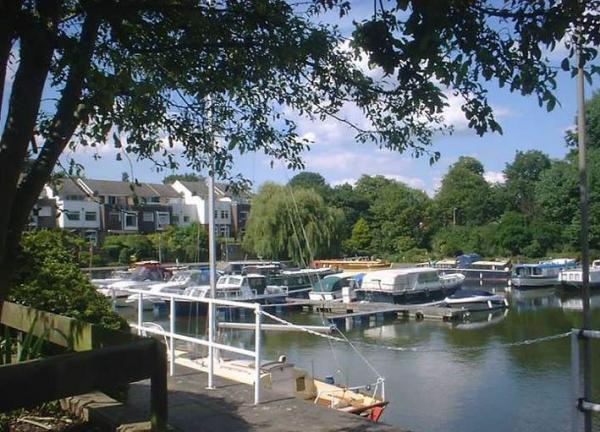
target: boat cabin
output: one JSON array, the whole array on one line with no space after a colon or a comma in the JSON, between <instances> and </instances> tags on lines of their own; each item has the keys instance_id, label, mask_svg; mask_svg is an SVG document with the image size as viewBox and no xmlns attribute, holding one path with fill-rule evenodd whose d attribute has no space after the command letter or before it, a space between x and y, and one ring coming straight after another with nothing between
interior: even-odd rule
<instances>
[{"instance_id":1,"label":"boat cabin","mask_svg":"<svg viewBox=\"0 0 600 432\"><path fill-rule=\"evenodd\" d=\"M217 290L221 292L248 289L260 295L264 293L267 286L265 276L256 274L251 274L249 275L226 275L219 278L216 286Z\"/></svg>"},{"instance_id":2,"label":"boat cabin","mask_svg":"<svg viewBox=\"0 0 600 432\"><path fill-rule=\"evenodd\" d=\"M511 264L510 259L503 259L505 260L485 261L477 261L472 263L470 268L473 269L482 270L505 271L510 270Z\"/></svg>"},{"instance_id":3,"label":"boat cabin","mask_svg":"<svg viewBox=\"0 0 600 432\"><path fill-rule=\"evenodd\" d=\"M419 289L437 288L440 284L440 279L436 268L419 268L397 269L384 270L368 273L364 277L361 289L363 291L372 291L399 292Z\"/></svg>"},{"instance_id":4,"label":"boat cabin","mask_svg":"<svg viewBox=\"0 0 600 432\"><path fill-rule=\"evenodd\" d=\"M328 293L341 292L343 288L348 287L352 290L360 288L361 273L341 273L327 276L313 284L313 292L318 293Z\"/></svg>"}]
</instances>

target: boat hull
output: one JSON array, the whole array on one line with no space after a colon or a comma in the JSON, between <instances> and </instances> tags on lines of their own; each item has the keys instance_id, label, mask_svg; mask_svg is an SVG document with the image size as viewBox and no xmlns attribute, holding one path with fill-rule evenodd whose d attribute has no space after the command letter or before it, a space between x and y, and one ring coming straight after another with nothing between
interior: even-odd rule
<instances>
[{"instance_id":1,"label":"boat hull","mask_svg":"<svg viewBox=\"0 0 600 432\"><path fill-rule=\"evenodd\" d=\"M533 289L537 288L555 286L559 284L558 276L553 276L549 277L511 277L511 286L518 289Z\"/></svg>"},{"instance_id":2,"label":"boat hull","mask_svg":"<svg viewBox=\"0 0 600 432\"><path fill-rule=\"evenodd\" d=\"M509 303L506 299L499 296L494 296L494 298L487 298L483 296L474 296L473 298L469 298L458 300L446 299L445 302L447 307L454 309L473 311L488 311L507 308Z\"/></svg>"},{"instance_id":3,"label":"boat hull","mask_svg":"<svg viewBox=\"0 0 600 432\"><path fill-rule=\"evenodd\" d=\"M453 294L458 290L459 286L451 286L433 290L421 290L396 292L392 292L364 290L357 290L357 301L381 302L399 304L422 304L441 301Z\"/></svg>"}]
</instances>

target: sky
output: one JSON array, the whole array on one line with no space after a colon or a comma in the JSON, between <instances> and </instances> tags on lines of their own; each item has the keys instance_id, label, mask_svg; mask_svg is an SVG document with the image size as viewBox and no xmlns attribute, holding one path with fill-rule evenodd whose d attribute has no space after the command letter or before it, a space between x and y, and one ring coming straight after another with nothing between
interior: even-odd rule
<instances>
[{"instance_id":1,"label":"sky","mask_svg":"<svg viewBox=\"0 0 600 432\"><path fill-rule=\"evenodd\" d=\"M564 141L565 131L573 126L576 112L576 82L568 74L561 72L557 80L558 88L556 92L560 104L550 113L539 107L535 96L524 97L496 87L492 83L489 88L489 101L503 130L504 134L490 133L480 137L470 130L460 108L460 100L449 98L450 105L445 112L446 123L454 127L453 135L435 136L431 149L442 154L438 162L430 166L428 157L417 159L410 155L381 150L371 144L359 144L355 142L353 133L348 127L333 120L312 122L305 119L298 119L299 134L314 141L310 151L304 153L305 170L319 173L332 185L355 182L361 175L381 175L401 181L411 186L425 191L432 197L449 167L462 155L474 156L483 163L488 181L502 181L502 171L507 163L513 160L517 150L541 149L553 158L562 158L566 152ZM145 182L161 182L165 176L174 173L170 171L157 172L153 162L132 160L131 167L128 160L117 161L112 145L100 146L100 159L96 161L91 151L79 149L75 152L66 152L60 160L66 165L71 158L85 167L84 175L90 178L120 180L123 172L128 172L130 177ZM299 172L286 169L277 161L271 169L271 160L261 154L248 154L236 158L234 172L242 174L253 183L255 189L267 180L284 183ZM341 19L331 15L320 18L326 22L335 22L343 34L350 34L353 19L368 16L367 6L371 8L370 2L354 2L353 13ZM356 118L358 111L349 106L343 113L347 118ZM549 54L550 60L558 66L560 61L561 47L558 52ZM596 82L593 88L586 84L587 97L591 96L593 90L600 88ZM182 159L182 166L176 173L190 172ZM375 76L379 71L371 71Z\"/></svg>"}]
</instances>

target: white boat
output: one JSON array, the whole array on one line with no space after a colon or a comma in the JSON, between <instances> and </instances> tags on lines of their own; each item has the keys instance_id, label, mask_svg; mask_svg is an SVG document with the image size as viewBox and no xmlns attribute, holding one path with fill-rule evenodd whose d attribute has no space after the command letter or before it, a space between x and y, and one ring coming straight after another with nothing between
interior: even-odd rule
<instances>
[{"instance_id":1,"label":"white boat","mask_svg":"<svg viewBox=\"0 0 600 432\"><path fill-rule=\"evenodd\" d=\"M350 300L354 299L356 291L360 286L364 273L352 272L344 272L326 276L312 285L312 289L309 293L309 299L317 301L342 301L343 289L348 287L350 295Z\"/></svg>"},{"instance_id":2,"label":"white boat","mask_svg":"<svg viewBox=\"0 0 600 432\"><path fill-rule=\"evenodd\" d=\"M127 301L131 293L126 290L135 289L143 289L171 277L171 273L161 266L154 263L141 263L131 272L131 276L127 279L117 281L101 288L97 288L98 292L111 299L119 307L128 306L132 305Z\"/></svg>"},{"instance_id":3,"label":"white boat","mask_svg":"<svg viewBox=\"0 0 600 432\"><path fill-rule=\"evenodd\" d=\"M448 307L455 309L462 309L472 311L488 311L498 309L507 308L509 305L508 301L506 297L483 290L470 290L460 289L450 296L446 297L443 304Z\"/></svg>"},{"instance_id":4,"label":"white boat","mask_svg":"<svg viewBox=\"0 0 600 432\"><path fill-rule=\"evenodd\" d=\"M440 301L452 294L459 288L466 277L460 273L440 275L435 268L427 267L413 267L408 268L383 270L367 273L364 277L361 288L357 290L357 299L361 301L384 302L402 304L419 304Z\"/></svg>"},{"instance_id":5,"label":"white boat","mask_svg":"<svg viewBox=\"0 0 600 432\"><path fill-rule=\"evenodd\" d=\"M281 356L277 361L267 361L261 362L261 368L260 381L262 388L271 390L284 396L310 401L318 405L361 416L376 422L380 419L388 402L381 397L383 381L379 380L375 383L367 385L354 387L339 386L334 383L332 377L327 377L325 381L317 380L304 370L288 363L285 356ZM213 369L215 374L221 377L254 386L255 378L254 360L224 359L216 357ZM192 359L179 357L177 363L194 369L208 371L208 358Z\"/></svg>"},{"instance_id":6,"label":"white boat","mask_svg":"<svg viewBox=\"0 0 600 432\"><path fill-rule=\"evenodd\" d=\"M271 304L284 303L288 293L287 287L283 286L267 285L265 275L251 274L249 275L225 275L220 277L216 283L215 298L234 301L253 302L264 304ZM205 313L207 309L207 303L191 300L183 300L177 299L176 304L177 312L190 312ZM208 298L210 295L210 285L189 286L184 290L183 295L198 298Z\"/></svg>"},{"instance_id":7,"label":"white boat","mask_svg":"<svg viewBox=\"0 0 600 432\"><path fill-rule=\"evenodd\" d=\"M512 269L511 282L513 287L522 289L553 286L559 284L559 276L562 270L572 269L576 267L576 261L573 259L552 259L554 260L542 261L536 264L520 264L514 265Z\"/></svg>"},{"instance_id":8,"label":"white boat","mask_svg":"<svg viewBox=\"0 0 600 432\"><path fill-rule=\"evenodd\" d=\"M138 288L139 289L149 291L144 296L142 301L144 310L153 310L155 304L161 304L165 302L165 297L160 294L183 294L186 288L192 286L205 285L209 283L210 274L208 269L202 270L190 270L180 271L174 274L169 281L165 282L156 283ZM139 302L138 294L130 294L125 302L137 309Z\"/></svg>"},{"instance_id":9,"label":"white boat","mask_svg":"<svg viewBox=\"0 0 600 432\"><path fill-rule=\"evenodd\" d=\"M582 275L583 273L581 267L576 269L566 269L561 271L559 275L559 281L563 286L580 288L582 284ZM600 260L594 260L589 270L589 285L592 287L600 287Z\"/></svg>"}]
</instances>

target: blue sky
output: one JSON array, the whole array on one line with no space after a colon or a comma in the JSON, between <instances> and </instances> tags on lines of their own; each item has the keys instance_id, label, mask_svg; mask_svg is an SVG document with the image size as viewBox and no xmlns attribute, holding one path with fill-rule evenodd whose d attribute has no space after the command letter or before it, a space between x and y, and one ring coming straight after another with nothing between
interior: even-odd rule
<instances>
[{"instance_id":1,"label":"blue sky","mask_svg":"<svg viewBox=\"0 0 600 432\"><path fill-rule=\"evenodd\" d=\"M573 126L576 110L576 93L575 80L565 73L560 73L557 92L560 103L550 114L538 106L536 97L523 97L490 85L489 100L504 131L503 135L489 133L482 138L468 130L457 99L450 99L451 104L446 113L446 122L454 126L455 132L450 136L439 136L435 138L431 150L441 152L441 159L431 167L428 158L416 159L409 155L383 151L372 145L355 143L352 132L348 127L334 121L312 122L302 119L298 122L300 134L315 140L310 152L305 153L306 170L320 172L330 184L355 181L363 174L388 176L433 194L450 165L462 155L474 156L483 163L489 180L499 180L506 163L512 160L517 150L540 149L554 158L561 158L566 152L564 141L565 130ZM132 171L127 160L117 161L112 145L100 146L101 159L95 160L91 152L84 150L65 154L61 159L64 164L71 158L84 166L86 177L120 180L122 172L130 172L139 181L160 182L170 171L158 172L151 162L134 160ZM271 169L270 160L261 154L252 154L236 158L235 170L253 182L255 187L266 181L287 182L296 172L287 170L277 163ZM327 22L336 22L343 34L351 32L353 18L369 16L372 2L355 2L353 13L341 20L331 15L321 18ZM357 117L356 109L349 107L343 111L348 118ZM551 61L558 66L560 58L560 47L558 53L549 55ZM188 172L182 159L181 173ZM591 95L593 89L587 86L587 97Z\"/></svg>"}]
</instances>

